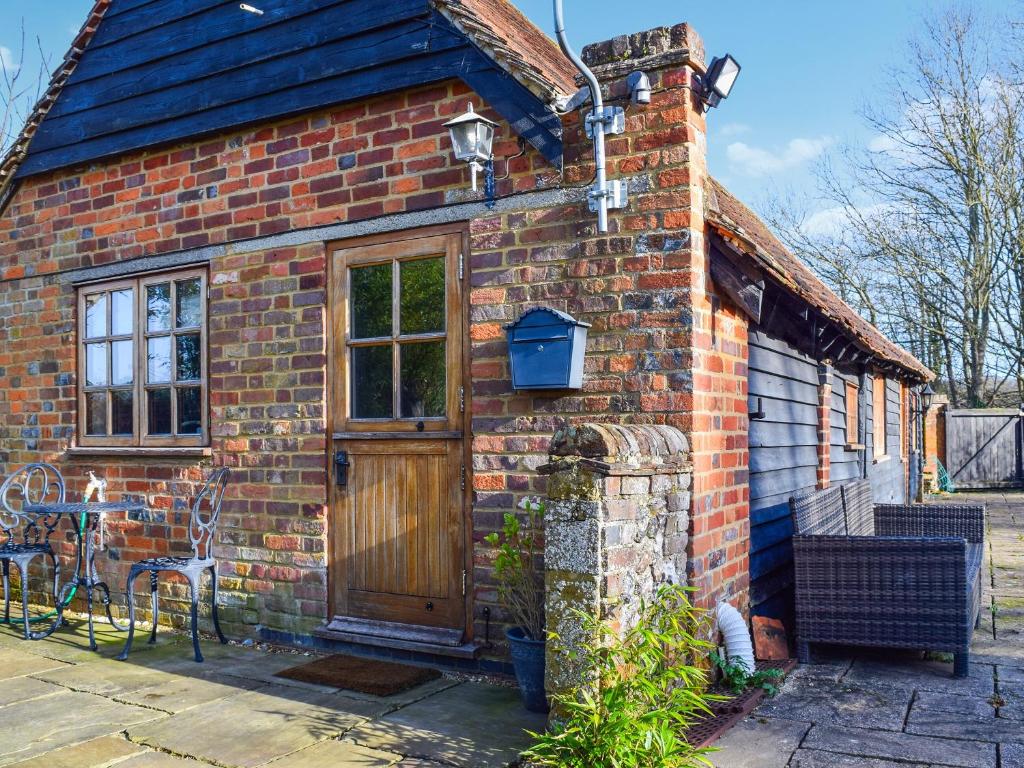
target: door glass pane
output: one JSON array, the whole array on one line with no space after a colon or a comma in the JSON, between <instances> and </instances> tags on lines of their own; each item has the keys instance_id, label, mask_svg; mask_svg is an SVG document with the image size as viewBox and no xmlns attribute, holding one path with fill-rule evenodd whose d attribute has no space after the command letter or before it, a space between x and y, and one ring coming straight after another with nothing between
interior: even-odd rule
<instances>
[{"instance_id":1,"label":"door glass pane","mask_svg":"<svg viewBox=\"0 0 1024 768\"><path fill-rule=\"evenodd\" d=\"M401 378L400 402L402 418L440 417L445 415L445 341L401 344L400 374Z\"/></svg>"},{"instance_id":2,"label":"door glass pane","mask_svg":"<svg viewBox=\"0 0 1024 768\"><path fill-rule=\"evenodd\" d=\"M352 348L352 418L391 418L393 414L393 399L392 348L390 344L378 346Z\"/></svg>"},{"instance_id":3,"label":"door glass pane","mask_svg":"<svg viewBox=\"0 0 1024 768\"><path fill-rule=\"evenodd\" d=\"M107 369L107 343L86 344L86 386L101 386L108 384Z\"/></svg>"},{"instance_id":4,"label":"door glass pane","mask_svg":"<svg viewBox=\"0 0 1024 768\"><path fill-rule=\"evenodd\" d=\"M129 340L111 342L112 358L111 366L112 370L112 385L124 385L133 383L133 342Z\"/></svg>"},{"instance_id":5,"label":"door glass pane","mask_svg":"<svg viewBox=\"0 0 1024 768\"><path fill-rule=\"evenodd\" d=\"M133 289L124 289L111 293L112 302L111 323L112 327L111 335L127 335L132 333L134 308L133 303Z\"/></svg>"},{"instance_id":6,"label":"door glass pane","mask_svg":"<svg viewBox=\"0 0 1024 768\"><path fill-rule=\"evenodd\" d=\"M151 390L147 391L147 415L148 433L152 435L168 435L171 431L171 392L170 388Z\"/></svg>"},{"instance_id":7,"label":"door glass pane","mask_svg":"<svg viewBox=\"0 0 1024 768\"><path fill-rule=\"evenodd\" d=\"M414 334L444 331L445 319L445 288L444 257L404 262L400 267L400 333L405 334Z\"/></svg>"},{"instance_id":8,"label":"door glass pane","mask_svg":"<svg viewBox=\"0 0 1024 768\"><path fill-rule=\"evenodd\" d=\"M133 435L133 392L129 390L116 390L111 392L112 402L112 435Z\"/></svg>"},{"instance_id":9,"label":"door glass pane","mask_svg":"<svg viewBox=\"0 0 1024 768\"><path fill-rule=\"evenodd\" d=\"M86 413L86 422L85 429L87 435L106 435L106 392L92 392L85 395Z\"/></svg>"},{"instance_id":10,"label":"door glass pane","mask_svg":"<svg viewBox=\"0 0 1024 768\"><path fill-rule=\"evenodd\" d=\"M177 402L178 434L200 434L201 430L200 395L200 389L195 387L177 389Z\"/></svg>"},{"instance_id":11,"label":"door glass pane","mask_svg":"<svg viewBox=\"0 0 1024 768\"><path fill-rule=\"evenodd\" d=\"M86 296L86 339L107 336L107 293L101 293Z\"/></svg>"},{"instance_id":12,"label":"door glass pane","mask_svg":"<svg viewBox=\"0 0 1024 768\"><path fill-rule=\"evenodd\" d=\"M161 383L170 382L171 367L170 348L171 340L169 336L150 338L147 343L147 359L148 383Z\"/></svg>"},{"instance_id":13,"label":"door glass pane","mask_svg":"<svg viewBox=\"0 0 1024 768\"><path fill-rule=\"evenodd\" d=\"M170 329L170 283L164 283L147 286L147 329L152 332L159 331L165 331Z\"/></svg>"},{"instance_id":14,"label":"door glass pane","mask_svg":"<svg viewBox=\"0 0 1024 768\"><path fill-rule=\"evenodd\" d=\"M177 337L176 361L176 378L180 381L188 381L199 380L201 371L200 350L200 334L188 334Z\"/></svg>"},{"instance_id":15,"label":"door glass pane","mask_svg":"<svg viewBox=\"0 0 1024 768\"><path fill-rule=\"evenodd\" d=\"M351 304L352 308L351 329L352 338L359 339L392 336L392 264L388 263L351 269Z\"/></svg>"},{"instance_id":16,"label":"door glass pane","mask_svg":"<svg viewBox=\"0 0 1024 768\"><path fill-rule=\"evenodd\" d=\"M176 282L176 326L180 328L199 327L201 323L201 298L200 291L201 283L198 277L187 280Z\"/></svg>"}]
</instances>

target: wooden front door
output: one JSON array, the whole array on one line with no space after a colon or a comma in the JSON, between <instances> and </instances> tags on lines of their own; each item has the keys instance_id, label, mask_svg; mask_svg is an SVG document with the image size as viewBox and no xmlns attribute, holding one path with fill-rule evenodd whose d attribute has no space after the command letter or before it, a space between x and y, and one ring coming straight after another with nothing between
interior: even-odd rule
<instances>
[{"instance_id":1,"label":"wooden front door","mask_svg":"<svg viewBox=\"0 0 1024 768\"><path fill-rule=\"evenodd\" d=\"M416 640L441 633L445 642L460 643L465 622L463 382L463 332L461 270L462 233L450 233L367 240L331 251L333 433L330 577L334 619L329 628L354 632L386 633L388 622L402 625L401 636ZM435 628L417 638L415 628Z\"/></svg>"}]
</instances>

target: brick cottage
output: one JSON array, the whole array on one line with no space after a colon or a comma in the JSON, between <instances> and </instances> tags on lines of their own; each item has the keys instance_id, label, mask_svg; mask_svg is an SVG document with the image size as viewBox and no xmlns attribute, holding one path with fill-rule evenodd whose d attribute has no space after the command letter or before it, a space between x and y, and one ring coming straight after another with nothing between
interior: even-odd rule
<instances>
[{"instance_id":1,"label":"brick cottage","mask_svg":"<svg viewBox=\"0 0 1024 768\"><path fill-rule=\"evenodd\" d=\"M870 476L880 501L914 495L919 478L917 385L931 377L927 369L853 313L706 171L703 44L687 24L614 38L583 51L612 105L628 105L627 75L640 69L651 78L651 103L628 107L623 133L607 137L607 172L629 186L628 206L610 211L608 234L600 234L586 200L595 165L580 111L561 108L583 83L556 45L504 0L263 0L259 16L222 0L99 0L0 172L0 455L4 473L33 460L57 464L76 493L91 468L108 478L110 493L141 497L150 511L109 525L101 566L110 584L122 585L133 559L186 551L187 499L214 466L233 471L216 546L221 578L222 623L230 636L420 655L465 666L500 666L506 651L485 536L526 498L552 496L548 605L587 602L612 612L663 579L689 583L703 607L727 598L743 611L788 617L791 576L787 498L795 491ZM514 391L504 327L534 307L552 307L590 325L581 391ZM496 122L494 200L470 190L468 165L454 158L445 124L469 105ZM565 556L564 500L596 502L603 532ZM177 624L187 616L183 586L167 581L165 617Z\"/></svg>"}]
</instances>

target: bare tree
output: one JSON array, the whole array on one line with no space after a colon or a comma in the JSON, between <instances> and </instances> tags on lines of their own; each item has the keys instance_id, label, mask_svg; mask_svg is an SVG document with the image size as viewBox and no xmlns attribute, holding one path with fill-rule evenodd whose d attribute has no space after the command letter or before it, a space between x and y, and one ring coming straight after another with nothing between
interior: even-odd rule
<instances>
[{"instance_id":1,"label":"bare tree","mask_svg":"<svg viewBox=\"0 0 1024 768\"><path fill-rule=\"evenodd\" d=\"M955 10L924 21L920 38L911 43L907 67L893 73L864 117L875 135L869 149L846 149L837 163L822 164L818 175L823 195L833 208L837 235L808 232L806 222L784 213L778 200L768 214L787 242L851 303L925 362L941 377L955 406L990 405L1011 381L1024 396L1022 304L1024 228L1024 132L1024 86L1012 63L1021 60L1020 39L982 21L968 11Z\"/></svg>"},{"instance_id":2,"label":"bare tree","mask_svg":"<svg viewBox=\"0 0 1024 768\"><path fill-rule=\"evenodd\" d=\"M0 51L0 157L6 154L17 138L35 104L39 99L48 80L49 58L43 50L41 42L37 37L35 42L39 52L40 62L39 69L30 71L26 64L26 36L24 22L20 26L20 38L18 50L4 55L7 49Z\"/></svg>"}]
</instances>

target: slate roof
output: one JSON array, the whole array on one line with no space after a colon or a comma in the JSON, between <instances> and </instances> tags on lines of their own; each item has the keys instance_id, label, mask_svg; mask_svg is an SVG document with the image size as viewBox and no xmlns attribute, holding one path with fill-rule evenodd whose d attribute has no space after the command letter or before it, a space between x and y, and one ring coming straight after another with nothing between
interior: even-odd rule
<instances>
[{"instance_id":1,"label":"slate roof","mask_svg":"<svg viewBox=\"0 0 1024 768\"><path fill-rule=\"evenodd\" d=\"M935 376L923 363L888 338L841 299L805 265L785 247L757 215L735 197L717 180L711 178L707 191L707 220L712 227L717 229L734 243L738 238L741 250L753 259L775 282L833 322L852 340L879 359L892 363L925 380L932 380Z\"/></svg>"}]
</instances>

